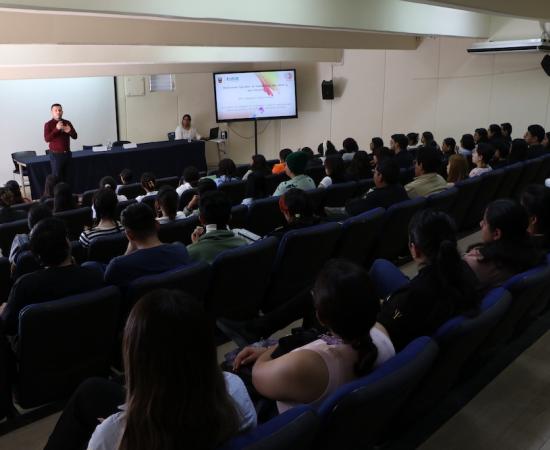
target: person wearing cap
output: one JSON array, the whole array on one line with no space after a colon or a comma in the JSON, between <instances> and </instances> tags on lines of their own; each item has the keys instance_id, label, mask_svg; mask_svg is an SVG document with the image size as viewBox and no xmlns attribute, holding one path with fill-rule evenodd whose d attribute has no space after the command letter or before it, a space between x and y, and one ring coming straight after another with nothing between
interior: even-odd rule
<instances>
[{"instance_id":1,"label":"person wearing cap","mask_svg":"<svg viewBox=\"0 0 550 450\"><path fill-rule=\"evenodd\" d=\"M315 183L310 177L304 174L305 169L309 159L307 154L301 151L297 151L287 156L285 172L291 179L287 181L281 182L272 196L280 196L290 189L294 188L303 190L305 191L315 189Z\"/></svg>"}]
</instances>

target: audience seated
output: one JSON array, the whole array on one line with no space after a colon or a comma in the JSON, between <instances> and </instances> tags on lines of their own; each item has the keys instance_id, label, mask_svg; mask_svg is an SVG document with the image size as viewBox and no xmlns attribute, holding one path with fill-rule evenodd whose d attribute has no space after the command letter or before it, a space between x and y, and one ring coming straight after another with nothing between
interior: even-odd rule
<instances>
[{"instance_id":1,"label":"audience seated","mask_svg":"<svg viewBox=\"0 0 550 450\"><path fill-rule=\"evenodd\" d=\"M502 133L502 130L500 125L496 124L491 124L488 129L488 142L491 146L492 145L495 149L499 144L507 142L506 141Z\"/></svg>"},{"instance_id":2,"label":"audience seated","mask_svg":"<svg viewBox=\"0 0 550 450\"><path fill-rule=\"evenodd\" d=\"M191 189L196 188L200 179L200 175L198 169L193 166L189 166L184 169L183 174L180 180L180 183L176 190L178 196L181 196L184 191Z\"/></svg>"},{"instance_id":3,"label":"audience seated","mask_svg":"<svg viewBox=\"0 0 550 450\"><path fill-rule=\"evenodd\" d=\"M406 135L408 140L407 150L411 151L416 149L419 145L419 134L417 133L411 132Z\"/></svg>"},{"instance_id":4,"label":"audience seated","mask_svg":"<svg viewBox=\"0 0 550 450\"><path fill-rule=\"evenodd\" d=\"M397 351L403 348L416 337L431 335L446 321L459 314L476 312L480 299L477 290L477 282L475 274L462 260L458 251L454 225L451 218L444 213L427 209L414 215L409 225L410 254L419 267L419 273L409 281L390 261L378 260L373 264L370 274L375 283L379 296L385 299L382 305L378 321L389 335Z\"/></svg>"},{"instance_id":5,"label":"audience seated","mask_svg":"<svg viewBox=\"0 0 550 450\"><path fill-rule=\"evenodd\" d=\"M189 255L184 245L178 243L172 244L164 244L159 240L157 232L159 225L152 210L147 204L137 203L124 208L121 215L121 221L129 242L125 254L112 259L105 269L104 278L107 283L124 287L139 277L161 273L185 266L189 263ZM98 268L98 264L86 263L94 267Z\"/></svg>"},{"instance_id":6,"label":"audience seated","mask_svg":"<svg viewBox=\"0 0 550 450\"><path fill-rule=\"evenodd\" d=\"M154 174L150 172L142 173L141 180L141 185L145 192L145 194L136 197L136 202L140 202L146 197L158 194L156 183L156 179Z\"/></svg>"},{"instance_id":7,"label":"audience seated","mask_svg":"<svg viewBox=\"0 0 550 450\"><path fill-rule=\"evenodd\" d=\"M263 176L270 175L271 171L264 156L260 154L252 156L252 160L250 168L245 174L242 179L246 181L248 177L251 173L257 173Z\"/></svg>"},{"instance_id":8,"label":"audience seated","mask_svg":"<svg viewBox=\"0 0 550 450\"><path fill-rule=\"evenodd\" d=\"M373 174L370 164L371 159L366 151L361 150L356 152L349 166L346 171L347 179L358 181L364 179L372 178Z\"/></svg>"},{"instance_id":9,"label":"audience seated","mask_svg":"<svg viewBox=\"0 0 550 450\"><path fill-rule=\"evenodd\" d=\"M370 149L373 154L376 151L374 150L380 149L384 147L384 143L381 137L373 137L371 140L370 145Z\"/></svg>"},{"instance_id":10,"label":"audience seated","mask_svg":"<svg viewBox=\"0 0 550 450\"><path fill-rule=\"evenodd\" d=\"M463 156L459 154L454 155L450 156L447 166L447 181L448 185L453 186L456 182L464 180L468 177L468 163L467 159Z\"/></svg>"},{"instance_id":11,"label":"audience seated","mask_svg":"<svg viewBox=\"0 0 550 450\"><path fill-rule=\"evenodd\" d=\"M316 340L274 359L272 355L279 352L278 346L266 347L248 346L237 355L234 363L235 369L240 369L241 365L254 364L252 371L252 380L255 390L264 397L276 401L280 414L298 404L308 404L317 406L340 386L368 373L394 355L395 350L388 336L374 326L379 308L379 303L368 275L361 267L344 260L333 260L328 262L318 276L312 291L313 301L318 319L329 331L329 335L322 335Z\"/></svg>"},{"instance_id":12,"label":"audience seated","mask_svg":"<svg viewBox=\"0 0 550 450\"><path fill-rule=\"evenodd\" d=\"M426 131L422 133L421 142L424 147L428 147L433 148L439 150L439 146L435 140L433 135L430 131Z\"/></svg>"},{"instance_id":13,"label":"audience seated","mask_svg":"<svg viewBox=\"0 0 550 450\"><path fill-rule=\"evenodd\" d=\"M403 134L395 134L391 136L390 143L390 149L394 152L395 156L395 160L400 168L407 169L413 166L414 162L413 157L411 153L407 151L408 142L408 138Z\"/></svg>"},{"instance_id":14,"label":"audience seated","mask_svg":"<svg viewBox=\"0 0 550 450\"><path fill-rule=\"evenodd\" d=\"M218 167L218 175L214 180L218 188L221 185L226 183L240 181L240 179L235 176L236 168L235 164L232 159L226 158L220 160Z\"/></svg>"},{"instance_id":15,"label":"audience seated","mask_svg":"<svg viewBox=\"0 0 550 450\"><path fill-rule=\"evenodd\" d=\"M270 233L268 236L273 236L280 239L289 231L307 227L315 225L319 223L319 218L314 215L312 205L310 199L305 192L299 189L294 188L289 190L279 198L279 208L285 219L286 224Z\"/></svg>"},{"instance_id":16,"label":"audience seated","mask_svg":"<svg viewBox=\"0 0 550 450\"><path fill-rule=\"evenodd\" d=\"M451 137L446 137L443 141L441 148L442 154L442 163L443 167L446 167L450 158L451 157L457 153L456 148L456 143L455 139Z\"/></svg>"},{"instance_id":17,"label":"audience seated","mask_svg":"<svg viewBox=\"0 0 550 450\"><path fill-rule=\"evenodd\" d=\"M207 192L217 190L217 186L214 180L210 178L203 178L198 181L197 187L197 194L194 195L187 205L183 207L183 212L186 217L193 215L197 215L199 212L198 208L199 204L200 196Z\"/></svg>"},{"instance_id":18,"label":"audience seated","mask_svg":"<svg viewBox=\"0 0 550 450\"><path fill-rule=\"evenodd\" d=\"M526 271L542 262L543 254L536 248L529 238L527 230L529 225L529 216L523 207L511 199L502 199L491 202L486 208L483 219L480 224L482 243L472 246L463 258L473 270L479 280L483 290L488 290L501 284L515 274Z\"/></svg>"},{"instance_id":19,"label":"audience seated","mask_svg":"<svg viewBox=\"0 0 550 450\"><path fill-rule=\"evenodd\" d=\"M122 201L126 201L129 199L124 195L117 194L118 188L116 181L113 177L109 176L105 176L100 180L99 185L99 189L101 189L105 188L113 190L117 195L117 199L120 203Z\"/></svg>"},{"instance_id":20,"label":"audience seated","mask_svg":"<svg viewBox=\"0 0 550 450\"><path fill-rule=\"evenodd\" d=\"M15 180L10 180L6 182L4 187L11 191L13 195L13 202L14 206L16 204L29 203L32 201L31 200L22 196L21 190L19 185L17 181Z\"/></svg>"},{"instance_id":21,"label":"audience seated","mask_svg":"<svg viewBox=\"0 0 550 450\"><path fill-rule=\"evenodd\" d=\"M492 159L490 162L490 167L494 170L505 167L509 164L508 160L511 144L503 139L495 142L495 151Z\"/></svg>"},{"instance_id":22,"label":"audience seated","mask_svg":"<svg viewBox=\"0 0 550 450\"><path fill-rule=\"evenodd\" d=\"M522 161L524 161L529 157L527 155L529 147L527 143L524 139L513 139L510 150L509 161L510 164Z\"/></svg>"},{"instance_id":23,"label":"audience seated","mask_svg":"<svg viewBox=\"0 0 550 450\"><path fill-rule=\"evenodd\" d=\"M7 188L3 187L0 190L0 223L6 223L25 219L26 215L24 211L22 211L12 208L11 205L13 205L14 197L12 191Z\"/></svg>"},{"instance_id":24,"label":"audience seated","mask_svg":"<svg viewBox=\"0 0 550 450\"><path fill-rule=\"evenodd\" d=\"M476 146L475 139L474 141L474 136L471 134L464 134L461 139L460 142L460 148L458 149L458 153L463 156L465 157L469 157L473 154L472 153Z\"/></svg>"},{"instance_id":25,"label":"audience seated","mask_svg":"<svg viewBox=\"0 0 550 450\"><path fill-rule=\"evenodd\" d=\"M116 219L116 210L118 202L117 195L113 189L109 188L102 188L95 193L93 199L93 207L96 215L95 220L95 225L91 228L82 232L79 239L82 246L86 248L89 247L92 240L101 237L115 235L123 232L123 227Z\"/></svg>"},{"instance_id":26,"label":"audience seated","mask_svg":"<svg viewBox=\"0 0 550 450\"><path fill-rule=\"evenodd\" d=\"M244 385L238 376L219 370L213 328L202 306L193 298L179 291L157 290L146 295L138 301L131 312L124 331L123 352L125 387L114 382L97 378L88 380L81 385L67 404L44 450L55 450L85 448L92 450L107 450L130 449L136 450L163 449L216 449L235 434L255 427L257 421L255 409Z\"/></svg>"},{"instance_id":27,"label":"audience seated","mask_svg":"<svg viewBox=\"0 0 550 450\"><path fill-rule=\"evenodd\" d=\"M504 140L510 145L512 141L512 126L510 123L506 122L501 124L502 134Z\"/></svg>"},{"instance_id":28,"label":"audience seated","mask_svg":"<svg viewBox=\"0 0 550 450\"><path fill-rule=\"evenodd\" d=\"M420 147L417 151L417 159L415 165L415 179L405 186L408 195L411 199L422 196L427 196L444 190L448 187L446 180L437 173L441 166L441 152L434 147Z\"/></svg>"},{"instance_id":29,"label":"audience seated","mask_svg":"<svg viewBox=\"0 0 550 450\"><path fill-rule=\"evenodd\" d=\"M535 246L546 253L550 252L550 188L543 185L532 184L526 187L521 195L521 204L525 209L529 217L528 231Z\"/></svg>"},{"instance_id":30,"label":"audience seated","mask_svg":"<svg viewBox=\"0 0 550 450\"><path fill-rule=\"evenodd\" d=\"M264 198L268 195L267 192L267 188L266 179L264 174L260 172L251 172L248 176L246 181L245 192L245 197L242 201L242 204L247 205L258 199Z\"/></svg>"},{"instance_id":31,"label":"audience seated","mask_svg":"<svg viewBox=\"0 0 550 450\"><path fill-rule=\"evenodd\" d=\"M346 171L343 159L338 156L331 156L325 158L324 164L325 172L326 176L321 180L318 187L321 188L325 188L331 186L331 185L348 181L346 175Z\"/></svg>"},{"instance_id":32,"label":"audience seated","mask_svg":"<svg viewBox=\"0 0 550 450\"><path fill-rule=\"evenodd\" d=\"M323 160L319 157L314 155L313 150L309 147L304 147L299 150L304 153L308 156L308 161L306 166L306 170L314 167L318 167L323 165Z\"/></svg>"},{"instance_id":33,"label":"audience seated","mask_svg":"<svg viewBox=\"0 0 550 450\"><path fill-rule=\"evenodd\" d=\"M9 260L12 265L16 264L19 257L23 251L28 250L29 244L29 234L18 234L15 235L10 249ZM52 216L52 210L44 204L38 203L31 207L27 216L28 227L30 231L41 220Z\"/></svg>"},{"instance_id":34,"label":"audience seated","mask_svg":"<svg viewBox=\"0 0 550 450\"><path fill-rule=\"evenodd\" d=\"M297 151L287 156L286 161L285 173L289 176L290 180L281 182L272 196L279 196L283 194L289 189L294 188L305 190L310 190L315 189L315 183L310 177L304 174L308 159L307 155L301 151Z\"/></svg>"},{"instance_id":35,"label":"audience seated","mask_svg":"<svg viewBox=\"0 0 550 450\"><path fill-rule=\"evenodd\" d=\"M546 150L542 143L545 137L545 129L540 125L536 124L529 126L524 136L525 141L529 146L527 153L527 159L533 159L547 154Z\"/></svg>"},{"instance_id":36,"label":"audience seated","mask_svg":"<svg viewBox=\"0 0 550 450\"><path fill-rule=\"evenodd\" d=\"M279 163L275 164L272 169L272 173L275 174L285 173L286 164L286 160L287 156L291 154L292 150L288 148L284 148L286 149L282 149L279 153Z\"/></svg>"},{"instance_id":37,"label":"audience seated","mask_svg":"<svg viewBox=\"0 0 550 450\"><path fill-rule=\"evenodd\" d=\"M66 226L62 220L51 217L40 220L33 228L30 235L30 249L35 257L44 269L21 276L15 283L12 288L7 301L0 309L0 316L3 322L4 330L7 335L13 336L17 334L18 328L19 313L27 305L45 302L88 291L101 288L103 284L103 279L99 273L93 270L76 265L71 255Z\"/></svg>"},{"instance_id":38,"label":"audience seated","mask_svg":"<svg viewBox=\"0 0 550 450\"><path fill-rule=\"evenodd\" d=\"M346 205L346 212L351 216L357 215L374 208L381 207L386 209L394 204L408 199L408 195L404 188L399 182L399 177L400 173L398 164L393 157L381 159L374 171L374 179L375 187L368 191L363 197L349 200Z\"/></svg>"},{"instance_id":39,"label":"audience seated","mask_svg":"<svg viewBox=\"0 0 550 450\"><path fill-rule=\"evenodd\" d=\"M493 156L495 152L493 147L489 144L479 143L472 153L472 162L477 166L469 172L469 178L479 176L492 170L491 166L489 166L489 162L493 159Z\"/></svg>"},{"instance_id":40,"label":"audience seated","mask_svg":"<svg viewBox=\"0 0 550 450\"><path fill-rule=\"evenodd\" d=\"M53 199L54 195L54 191L55 185L59 182L58 178L54 175L50 174L46 176L44 190L42 195L40 199L40 201L45 201L49 199Z\"/></svg>"},{"instance_id":41,"label":"audience seated","mask_svg":"<svg viewBox=\"0 0 550 450\"><path fill-rule=\"evenodd\" d=\"M120 181L121 181L121 185L118 185L116 189L117 195L119 188L123 185L127 185L132 183L134 182L134 178L133 173L131 170L126 168L127 169L123 169L119 175Z\"/></svg>"},{"instance_id":42,"label":"audience seated","mask_svg":"<svg viewBox=\"0 0 550 450\"><path fill-rule=\"evenodd\" d=\"M169 186L162 186L158 192L155 205L159 215L156 220L161 224L169 223L176 220L180 220L186 217L184 212L178 210L179 197L175 189Z\"/></svg>"},{"instance_id":43,"label":"audience seated","mask_svg":"<svg viewBox=\"0 0 550 450\"><path fill-rule=\"evenodd\" d=\"M210 263L214 260L217 255L223 251L239 247L243 245L247 245L248 241L242 237L238 236L232 231L228 227L231 215L231 204L226 194L220 191L213 191L200 196L199 217L202 226L196 228L191 237L192 243L187 248L190 258L195 261L204 261Z\"/></svg>"},{"instance_id":44,"label":"audience seated","mask_svg":"<svg viewBox=\"0 0 550 450\"><path fill-rule=\"evenodd\" d=\"M353 159L354 155L358 150L359 152L359 147L355 139L349 137L345 139L344 140L342 145L343 147L342 159L345 161L350 161Z\"/></svg>"},{"instance_id":45,"label":"audience seated","mask_svg":"<svg viewBox=\"0 0 550 450\"><path fill-rule=\"evenodd\" d=\"M485 144L489 143L488 131L484 128L477 128L474 133L474 142L478 145L481 143L485 143Z\"/></svg>"},{"instance_id":46,"label":"audience seated","mask_svg":"<svg viewBox=\"0 0 550 450\"><path fill-rule=\"evenodd\" d=\"M73 194L71 188L69 184L65 182L60 182L55 185L54 190L54 201L53 212L56 213L71 210L77 208L77 203Z\"/></svg>"}]
</instances>

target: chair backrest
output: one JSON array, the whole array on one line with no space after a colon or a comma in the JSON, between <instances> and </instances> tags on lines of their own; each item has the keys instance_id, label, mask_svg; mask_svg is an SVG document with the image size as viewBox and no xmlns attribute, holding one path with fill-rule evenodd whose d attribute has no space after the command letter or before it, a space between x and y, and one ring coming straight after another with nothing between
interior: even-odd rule
<instances>
[{"instance_id":1,"label":"chair backrest","mask_svg":"<svg viewBox=\"0 0 550 450\"><path fill-rule=\"evenodd\" d=\"M520 332L524 330L529 323L546 307L550 296L550 266L543 265L511 277L503 286L511 293L512 297L511 305L508 311L497 326L491 333L484 344L484 353L496 350Z\"/></svg>"},{"instance_id":2,"label":"chair backrest","mask_svg":"<svg viewBox=\"0 0 550 450\"><path fill-rule=\"evenodd\" d=\"M309 450L313 448L312 445L319 430L320 420L311 407L304 405L299 405L279 415L249 431L238 435L219 448L222 450Z\"/></svg>"},{"instance_id":3,"label":"chair backrest","mask_svg":"<svg viewBox=\"0 0 550 450\"><path fill-rule=\"evenodd\" d=\"M323 165L320 165L316 166L310 167L305 170L305 175L309 176L314 182L316 186L320 183L320 182L326 175L325 169Z\"/></svg>"},{"instance_id":4,"label":"chair backrest","mask_svg":"<svg viewBox=\"0 0 550 450\"><path fill-rule=\"evenodd\" d=\"M27 219L20 220L6 223L0 223L0 250L2 251L2 255L9 255L13 239L16 234L26 234L29 232Z\"/></svg>"},{"instance_id":5,"label":"chair backrest","mask_svg":"<svg viewBox=\"0 0 550 450\"><path fill-rule=\"evenodd\" d=\"M524 168L520 177L514 189L513 196L518 198L519 196L526 186L530 184L536 180L537 174L540 169L541 161L538 157L535 159L529 160L523 163L524 164Z\"/></svg>"},{"instance_id":6,"label":"chair backrest","mask_svg":"<svg viewBox=\"0 0 550 450\"><path fill-rule=\"evenodd\" d=\"M128 287L126 292L122 309L122 314L124 317L128 314L132 307L142 296L151 291L162 288L167 289L178 289L194 296L201 304L204 300L211 276L210 266L204 262L199 262L163 273L141 277L131 282Z\"/></svg>"},{"instance_id":7,"label":"chair backrest","mask_svg":"<svg viewBox=\"0 0 550 450\"><path fill-rule=\"evenodd\" d=\"M475 228L479 226L479 223L482 218L486 207L496 196L501 183L504 177L504 173L501 171L492 171L480 176L481 182L476 195L474 197L462 222L462 229L466 230Z\"/></svg>"},{"instance_id":8,"label":"chair backrest","mask_svg":"<svg viewBox=\"0 0 550 450\"><path fill-rule=\"evenodd\" d=\"M414 167L410 167L412 168L401 168L400 171L400 175L399 180L402 185L405 185L409 183L414 180L415 172Z\"/></svg>"},{"instance_id":9,"label":"chair backrest","mask_svg":"<svg viewBox=\"0 0 550 450\"><path fill-rule=\"evenodd\" d=\"M94 189L92 190L88 190L83 193L81 199L81 205L84 206L92 206L93 202L93 198L98 189Z\"/></svg>"},{"instance_id":10,"label":"chair backrest","mask_svg":"<svg viewBox=\"0 0 550 450\"><path fill-rule=\"evenodd\" d=\"M535 178L533 182L542 184L549 176L550 178L550 154L548 154L540 158L541 162L539 169Z\"/></svg>"},{"instance_id":11,"label":"chair backrest","mask_svg":"<svg viewBox=\"0 0 550 450\"><path fill-rule=\"evenodd\" d=\"M363 195L367 192L372 188L374 187L374 180L371 178L367 178L365 179L361 179L357 181L357 187L356 191L354 195L355 197L359 197Z\"/></svg>"},{"instance_id":12,"label":"chair backrest","mask_svg":"<svg viewBox=\"0 0 550 450\"><path fill-rule=\"evenodd\" d=\"M8 297L11 287L12 282L11 281L10 271L11 265L7 257L0 257L0 304L6 301Z\"/></svg>"},{"instance_id":13,"label":"chair backrest","mask_svg":"<svg viewBox=\"0 0 550 450\"><path fill-rule=\"evenodd\" d=\"M17 152L11 153L12 160L14 164L14 170L18 172L19 171L19 167L16 161L22 158L26 158L36 156L36 151L19 151Z\"/></svg>"},{"instance_id":14,"label":"chair backrest","mask_svg":"<svg viewBox=\"0 0 550 450\"><path fill-rule=\"evenodd\" d=\"M0 421L8 417L13 416L14 408L12 398L12 390L10 372L16 370L9 362L13 360L10 353L9 344L4 336L0 333Z\"/></svg>"},{"instance_id":15,"label":"chair backrest","mask_svg":"<svg viewBox=\"0 0 550 450\"><path fill-rule=\"evenodd\" d=\"M427 207L432 209L436 211L444 212L451 215L453 209L457 200L459 193L458 188L452 187L443 191L430 195L426 197L427 201Z\"/></svg>"},{"instance_id":16,"label":"chair backrest","mask_svg":"<svg viewBox=\"0 0 550 450\"><path fill-rule=\"evenodd\" d=\"M238 164L236 168L235 176L239 178L242 178L250 168L251 167L250 164Z\"/></svg>"},{"instance_id":17,"label":"chair backrest","mask_svg":"<svg viewBox=\"0 0 550 450\"><path fill-rule=\"evenodd\" d=\"M264 312L271 310L294 297L306 294L320 270L328 259L332 256L341 233L342 226L337 223L326 223L301 229L290 231L284 235L280 243L274 265L270 285L262 306Z\"/></svg>"},{"instance_id":18,"label":"chair backrest","mask_svg":"<svg viewBox=\"0 0 550 450\"><path fill-rule=\"evenodd\" d=\"M165 243L181 242L185 245L189 245L191 242L191 234L199 224L199 218L197 215L193 215L187 218L160 225L158 235L160 240Z\"/></svg>"},{"instance_id":19,"label":"chair backrest","mask_svg":"<svg viewBox=\"0 0 550 450\"><path fill-rule=\"evenodd\" d=\"M326 188L318 188L306 191L305 190L306 195L311 203L314 213L318 215L324 215L324 210L326 194Z\"/></svg>"},{"instance_id":20,"label":"chair backrest","mask_svg":"<svg viewBox=\"0 0 550 450\"><path fill-rule=\"evenodd\" d=\"M216 318L221 317L242 321L256 317L260 309L261 303L267 289L274 259L276 255L278 246L278 239L271 237L256 242L252 244L225 251L219 254L212 263L212 278L207 296L207 308Z\"/></svg>"},{"instance_id":21,"label":"chair backrest","mask_svg":"<svg viewBox=\"0 0 550 450\"><path fill-rule=\"evenodd\" d=\"M496 194L496 198L508 198L512 197L516 186L520 178L524 168L524 163L518 162L505 167L502 169L498 169L504 171L503 179L498 190Z\"/></svg>"},{"instance_id":22,"label":"chair backrest","mask_svg":"<svg viewBox=\"0 0 550 450\"><path fill-rule=\"evenodd\" d=\"M357 184L354 180L349 182L334 184L326 188L325 201L325 206L330 207L343 207L349 199L353 198L357 190Z\"/></svg>"},{"instance_id":23,"label":"chair backrest","mask_svg":"<svg viewBox=\"0 0 550 450\"><path fill-rule=\"evenodd\" d=\"M67 228L69 239L74 240L78 239L80 235L86 226L92 226L92 210L89 206L55 213L54 216L65 221Z\"/></svg>"},{"instance_id":24,"label":"chair backrest","mask_svg":"<svg viewBox=\"0 0 550 450\"><path fill-rule=\"evenodd\" d=\"M173 177L166 177L157 179L157 185L159 188L164 185L171 186L169 187L177 188L179 184L179 177L175 176L171 176Z\"/></svg>"},{"instance_id":25,"label":"chair backrest","mask_svg":"<svg viewBox=\"0 0 550 450\"><path fill-rule=\"evenodd\" d=\"M458 230L464 229L463 224L468 213L469 209L477 194L481 185L481 177L475 177L457 182L455 185L459 192L455 205L452 211L452 214Z\"/></svg>"},{"instance_id":26,"label":"chair backrest","mask_svg":"<svg viewBox=\"0 0 550 450\"><path fill-rule=\"evenodd\" d=\"M341 387L325 400L318 409L322 422L322 427L317 439L315 448L327 449L340 448L350 449L369 448L378 443L389 429L392 421L404 403L432 366L438 354L438 347L435 341L426 336L413 340L409 345L370 374Z\"/></svg>"},{"instance_id":27,"label":"chair backrest","mask_svg":"<svg viewBox=\"0 0 550 450\"><path fill-rule=\"evenodd\" d=\"M128 206L137 202L136 201L135 199L130 199L132 200L121 201L117 203L117 206L115 212L115 217L118 221L120 219L122 211Z\"/></svg>"},{"instance_id":28,"label":"chair backrest","mask_svg":"<svg viewBox=\"0 0 550 450\"><path fill-rule=\"evenodd\" d=\"M385 220L385 210L382 208L377 208L348 219L342 223L342 234L338 244L337 243L335 256L339 258L345 258L363 266L368 266L373 258L375 245Z\"/></svg>"},{"instance_id":29,"label":"chair backrest","mask_svg":"<svg viewBox=\"0 0 550 450\"><path fill-rule=\"evenodd\" d=\"M248 210L248 206L240 204L242 205L237 205L232 207L231 212L231 216L229 224L230 228L246 228L247 224Z\"/></svg>"},{"instance_id":30,"label":"chair backrest","mask_svg":"<svg viewBox=\"0 0 550 450\"><path fill-rule=\"evenodd\" d=\"M24 211L26 214L35 204L36 206L37 202L29 202L27 203L21 203L12 205L11 208L14 209L21 211Z\"/></svg>"},{"instance_id":31,"label":"chair backrest","mask_svg":"<svg viewBox=\"0 0 550 450\"><path fill-rule=\"evenodd\" d=\"M381 233L378 237L378 241L375 253L376 257L393 261L398 259L399 257L408 255L408 226L411 219L416 212L425 207L426 203L426 199L422 197L397 203L388 208L385 213L386 219Z\"/></svg>"},{"instance_id":32,"label":"chair backrest","mask_svg":"<svg viewBox=\"0 0 550 450\"><path fill-rule=\"evenodd\" d=\"M182 211L197 193L197 189L188 189L181 194L178 205L178 210Z\"/></svg>"},{"instance_id":33,"label":"chair backrest","mask_svg":"<svg viewBox=\"0 0 550 450\"><path fill-rule=\"evenodd\" d=\"M15 270L12 276L13 280L15 281L22 276L26 274L34 272L41 269L40 263L36 259L30 250L26 250L21 253L18 258L16 263Z\"/></svg>"},{"instance_id":34,"label":"chair backrest","mask_svg":"<svg viewBox=\"0 0 550 450\"><path fill-rule=\"evenodd\" d=\"M120 299L120 291L113 286L52 301L26 306L19 314L18 348L19 372L15 392L18 403L25 409L68 397L77 386L85 379L92 376L107 376L115 346L115 329Z\"/></svg>"},{"instance_id":35,"label":"chair backrest","mask_svg":"<svg viewBox=\"0 0 550 450\"><path fill-rule=\"evenodd\" d=\"M126 196L129 199L133 199L140 195L144 195L144 190L140 183L131 183L133 184L121 185L118 189L118 194Z\"/></svg>"},{"instance_id":36,"label":"chair backrest","mask_svg":"<svg viewBox=\"0 0 550 450\"><path fill-rule=\"evenodd\" d=\"M279 184L284 181L289 180L289 178L285 173L281 173L279 174L275 174L267 175L266 178L266 183L267 193L268 195L272 195L275 191Z\"/></svg>"},{"instance_id":37,"label":"chair backrest","mask_svg":"<svg viewBox=\"0 0 550 450\"><path fill-rule=\"evenodd\" d=\"M270 197L268 198L256 200L251 203L248 208L247 229L258 235L263 236L269 233L275 229L281 226L285 223L284 217L279 208L279 197Z\"/></svg>"},{"instance_id":38,"label":"chair backrest","mask_svg":"<svg viewBox=\"0 0 550 450\"><path fill-rule=\"evenodd\" d=\"M88 252L88 260L107 264L114 257L124 254L128 245L128 240L124 232L120 234L95 238L91 240Z\"/></svg>"},{"instance_id":39,"label":"chair backrest","mask_svg":"<svg viewBox=\"0 0 550 450\"><path fill-rule=\"evenodd\" d=\"M144 197L141 199L141 203L147 204L153 211L156 211L155 203L157 199L157 195L155 194L151 195L148 195Z\"/></svg>"},{"instance_id":40,"label":"chair backrest","mask_svg":"<svg viewBox=\"0 0 550 450\"><path fill-rule=\"evenodd\" d=\"M220 185L218 189L226 194L230 200L233 206L240 204L244 198L245 194L246 182L242 181L231 182Z\"/></svg>"},{"instance_id":41,"label":"chair backrest","mask_svg":"<svg viewBox=\"0 0 550 450\"><path fill-rule=\"evenodd\" d=\"M409 417L407 422L430 409L441 397L445 395L455 383L459 377L461 369L466 361L472 356L510 308L511 296L504 288L498 288L489 292L482 302L479 313L473 317L458 316L449 320L436 331L434 338L438 344L440 349L438 357L429 373L408 403L408 407L403 415Z\"/></svg>"}]
</instances>

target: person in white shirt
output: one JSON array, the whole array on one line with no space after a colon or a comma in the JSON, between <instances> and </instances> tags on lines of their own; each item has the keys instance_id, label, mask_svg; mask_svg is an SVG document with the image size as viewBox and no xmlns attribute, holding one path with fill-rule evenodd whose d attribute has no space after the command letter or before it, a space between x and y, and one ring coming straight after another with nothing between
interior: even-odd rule
<instances>
[{"instance_id":1,"label":"person in white shirt","mask_svg":"<svg viewBox=\"0 0 550 450\"><path fill-rule=\"evenodd\" d=\"M469 178L481 175L488 172L493 169L487 164L493 158L494 154L494 149L490 144L479 143L472 153L472 162L477 166L469 172Z\"/></svg>"},{"instance_id":2,"label":"person in white shirt","mask_svg":"<svg viewBox=\"0 0 550 450\"><path fill-rule=\"evenodd\" d=\"M158 192L156 188L156 179L154 173L147 172L142 175L141 180L141 184L146 194L135 197L137 202L141 202L145 197L153 195L157 195Z\"/></svg>"},{"instance_id":3,"label":"person in white shirt","mask_svg":"<svg viewBox=\"0 0 550 450\"><path fill-rule=\"evenodd\" d=\"M193 166L189 166L184 169L182 177L180 180L180 184L176 190L177 194L181 197L184 192L190 189L196 188L200 179L200 174L197 168Z\"/></svg>"},{"instance_id":4,"label":"person in white shirt","mask_svg":"<svg viewBox=\"0 0 550 450\"><path fill-rule=\"evenodd\" d=\"M347 181L346 176L345 166L342 158L338 156L330 156L325 159L324 166L326 175L320 182L318 186L319 188L323 187L325 188L330 186L333 184L339 183Z\"/></svg>"},{"instance_id":5,"label":"person in white shirt","mask_svg":"<svg viewBox=\"0 0 550 450\"><path fill-rule=\"evenodd\" d=\"M185 114L182 119L181 124L176 128L175 133L175 140L200 140L201 136L196 129L191 127L191 117L189 114Z\"/></svg>"}]
</instances>

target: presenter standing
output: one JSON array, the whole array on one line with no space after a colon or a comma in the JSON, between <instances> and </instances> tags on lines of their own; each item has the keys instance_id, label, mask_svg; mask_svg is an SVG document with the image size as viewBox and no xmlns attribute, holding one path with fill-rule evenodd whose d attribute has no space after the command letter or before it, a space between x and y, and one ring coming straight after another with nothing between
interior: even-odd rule
<instances>
[{"instance_id":1,"label":"presenter standing","mask_svg":"<svg viewBox=\"0 0 550 450\"><path fill-rule=\"evenodd\" d=\"M50 154L49 152L52 174L62 181L67 181L67 173L71 158L70 143L70 138L77 139L77 133L70 121L63 119L63 110L61 105L56 103L51 106L52 119L44 124L44 139L49 145Z\"/></svg>"},{"instance_id":2,"label":"presenter standing","mask_svg":"<svg viewBox=\"0 0 550 450\"><path fill-rule=\"evenodd\" d=\"M182 139L189 140L200 140L201 138L196 129L191 127L191 117L189 114L185 114L182 119L181 124L176 128L175 133L175 139L178 140Z\"/></svg>"}]
</instances>

